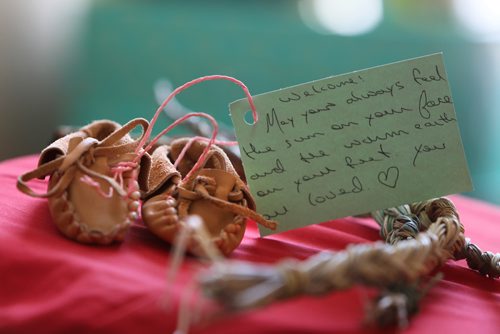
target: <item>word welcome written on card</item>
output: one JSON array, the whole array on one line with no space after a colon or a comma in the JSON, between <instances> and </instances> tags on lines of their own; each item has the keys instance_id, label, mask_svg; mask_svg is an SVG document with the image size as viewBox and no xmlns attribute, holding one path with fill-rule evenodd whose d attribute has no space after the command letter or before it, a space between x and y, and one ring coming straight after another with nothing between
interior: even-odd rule
<instances>
[{"instance_id":1,"label":"word welcome written on card","mask_svg":"<svg viewBox=\"0 0 500 334\"><path fill-rule=\"evenodd\" d=\"M266 217L279 222L278 232L288 230L345 216L354 215L449 194L472 190L472 186L460 137L457 120L441 54L436 54L320 80L255 96L254 100L260 120L252 125L245 122L245 114L249 111L248 101L242 100L231 103L230 109L250 190L255 197L258 211ZM270 234L269 230L261 229L261 233Z\"/></svg>"}]
</instances>

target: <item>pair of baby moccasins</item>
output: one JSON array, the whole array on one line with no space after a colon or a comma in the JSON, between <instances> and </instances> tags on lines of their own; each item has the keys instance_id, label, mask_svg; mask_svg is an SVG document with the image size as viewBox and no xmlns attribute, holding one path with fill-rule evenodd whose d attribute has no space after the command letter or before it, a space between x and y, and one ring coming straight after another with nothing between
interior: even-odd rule
<instances>
[{"instance_id":1,"label":"pair of baby moccasins","mask_svg":"<svg viewBox=\"0 0 500 334\"><path fill-rule=\"evenodd\" d=\"M149 125L145 119L135 119L123 126L108 120L94 122L56 141L41 152L38 168L19 177L17 186L19 190L31 196L47 198L53 221L61 232L70 239L89 244L107 244L123 240L132 222L138 219L141 208L143 222L157 236L171 244L175 238L184 218L193 214L201 217L213 241L223 254L227 255L239 245L244 235L247 216L273 229L274 224L264 219L255 212L255 203L245 183L241 180L224 151L213 144L205 153L208 144L204 141L195 141L185 138L174 140L167 145L158 146L151 154L139 147L141 138L133 140L129 133L136 127L141 127L144 135ZM50 175L47 193L36 193L26 183L35 178L42 179ZM191 241L187 248L194 253L198 252L196 241ZM202 158L203 164L195 164ZM201 166L193 171L195 165Z\"/></svg>"}]
</instances>

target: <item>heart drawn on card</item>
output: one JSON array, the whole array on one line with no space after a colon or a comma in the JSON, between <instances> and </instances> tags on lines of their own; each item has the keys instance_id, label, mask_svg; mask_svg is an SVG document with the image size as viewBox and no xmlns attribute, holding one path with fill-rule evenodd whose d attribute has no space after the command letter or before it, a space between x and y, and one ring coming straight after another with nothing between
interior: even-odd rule
<instances>
[{"instance_id":1,"label":"heart drawn on card","mask_svg":"<svg viewBox=\"0 0 500 334\"><path fill-rule=\"evenodd\" d=\"M395 188L397 184L399 176L399 171L398 167L394 166L390 166L386 171L383 171L379 172L378 177L378 181L383 185L391 188Z\"/></svg>"}]
</instances>

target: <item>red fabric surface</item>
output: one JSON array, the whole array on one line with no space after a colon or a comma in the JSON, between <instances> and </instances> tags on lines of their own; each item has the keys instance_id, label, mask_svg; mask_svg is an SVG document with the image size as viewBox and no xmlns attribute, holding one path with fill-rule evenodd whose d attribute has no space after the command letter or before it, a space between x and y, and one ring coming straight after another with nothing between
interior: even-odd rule
<instances>
[{"instance_id":1,"label":"red fabric surface","mask_svg":"<svg viewBox=\"0 0 500 334\"><path fill-rule=\"evenodd\" d=\"M154 236L141 224L134 224L124 244L107 247L98 247L82 245L64 238L52 224L46 201L29 197L17 191L15 185L17 176L35 166L36 156L28 156L0 163L0 333L170 333L175 328L177 309L166 310L159 305L166 288L165 276L170 257L170 247ZM362 323L366 298L362 287L318 297L302 297L277 303L261 309L215 320L204 326L197 325L191 328L191 333L382 333L397 331L367 328ZM407 333L500 333L500 282L480 276L468 269L464 261L447 263L442 269L445 278L432 289L421 305L421 312L412 318ZM342 250L349 244L371 242L379 239L377 225L369 219L345 218L260 239L253 223L248 227L243 244L230 256L235 259L272 263L286 257L303 259L322 250ZM453 196L453 200L458 208L468 237L484 250L500 251L500 208L460 196ZM195 259L189 258L184 264L174 287L169 287L177 300L185 284L197 271ZM45 190L46 181L35 181L35 189Z\"/></svg>"}]
</instances>

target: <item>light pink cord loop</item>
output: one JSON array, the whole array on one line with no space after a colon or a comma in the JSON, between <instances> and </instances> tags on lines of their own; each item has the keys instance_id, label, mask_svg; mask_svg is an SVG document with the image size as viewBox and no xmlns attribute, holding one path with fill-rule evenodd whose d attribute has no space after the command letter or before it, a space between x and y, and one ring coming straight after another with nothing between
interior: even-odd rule
<instances>
[{"instance_id":1,"label":"light pink cord loop","mask_svg":"<svg viewBox=\"0 0 500 334\"><path fill-rule=\"evenodd\" d=\"M156 111L144 136L140 142L136 151L136 153L144 154L139 152L140 150L150 138L152 129L162 111L171 101L177 94L186 89L192 86L204 81L215 80L227 80L232 82L240 86L243 90L248 100L252 113L254 123L258 123L258 116L254 102L252 97L248 89L245 84L238 80L232 77L223 75L210 75L195 79L184 84L175 89L163 102Z\"/></svg>"},{"instance_id":2,"label":"light pink cord loop","mask_svg":"<svg viewBox=\"0 0 500 334\"><path fill-rule=\"evenodd\" d=\"M207 119L211 122L213 129L212 135L207 145L199 159L184 179L189 179L204 163L209 150L216 141L216 137L218 132L218 124L212 116L204 113L190 113L176 120L159 134L143 149L144 146L151 136L152 129L162 111L177 94L186 89L201 82L211 80L228 80L240 86L247 97L252 113L254 123L258 123L258 116L253 99L246 85L240 81L232 77L221 75L211 75L198 78L188 82L174 90L163 102L156 111L143 137L137 147L135 152L137 155L133 162L137 163L141 158L141 157L155 145L161 137L167 133L176 126L191 117L203 117ZM225 143L229 145L235 145L237 142L218 142L221 143ZM183 150L182 157L185 153L185 150ZM177 162L181 160L178 158ZM195 137L199 139L200 137Z\"/></svg>"}]
</instances>

